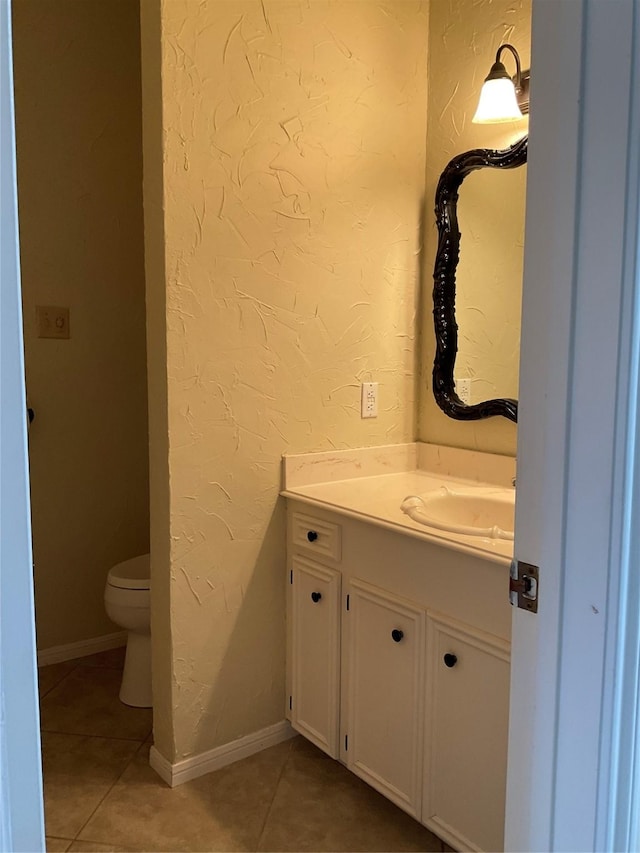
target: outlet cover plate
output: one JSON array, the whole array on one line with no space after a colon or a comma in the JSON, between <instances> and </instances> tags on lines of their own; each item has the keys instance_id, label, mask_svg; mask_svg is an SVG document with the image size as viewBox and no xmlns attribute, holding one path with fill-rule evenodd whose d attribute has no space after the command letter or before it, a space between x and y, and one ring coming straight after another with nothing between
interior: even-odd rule
<instances>
[{"instance_id":1,"label":"outlet cover plate","mask_svg":"<svg viewBox=\"0 0 640 853\"><path fill-rule=\"evenodd\" d=\"M361 386L361 418L375 418L378 414L378 382L364 382Z\"/></svg>"}]
</instances>

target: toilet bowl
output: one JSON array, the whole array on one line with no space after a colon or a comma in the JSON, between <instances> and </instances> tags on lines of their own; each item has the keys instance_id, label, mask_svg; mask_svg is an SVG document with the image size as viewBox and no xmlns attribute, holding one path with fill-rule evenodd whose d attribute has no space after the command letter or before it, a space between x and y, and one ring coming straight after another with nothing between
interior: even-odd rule
<instances>
[{"instance_id":1,"label":"toilet bowl","mask_svg":"<svg viewBox=\"0 0 640 853\"><path fill-rule=\"evenodd\" d=\"M112 621L128 631L126 654L122 682L119 696L123 703L136 707L152 707L151 673L150 600L150 554L145 554L117 564L109 571L105 588L105 607L107 614Z\"/></svg>"}]
</instances>

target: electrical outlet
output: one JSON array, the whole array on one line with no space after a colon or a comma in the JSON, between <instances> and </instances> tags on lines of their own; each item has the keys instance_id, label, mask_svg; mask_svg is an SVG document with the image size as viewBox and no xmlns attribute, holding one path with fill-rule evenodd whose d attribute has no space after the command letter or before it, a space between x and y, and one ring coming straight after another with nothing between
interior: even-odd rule
<instances>
[{"instance_id":1,"label":"electrical outlet","mask_svg":"<svg viewBox=\"0 0 640 853\"><path fill-rule=\"evenodd\" d=\"M458 396L463 403L467 405L471 403L471 378L461 378L456 380L456 391Z\"/></svg>"},{"instance_id":2,"label":"electrical outlet","mask_svg":"<svg viewBox=\"0 0 640 853\"><path fill-rule=\"evenodd\" d=\"M377 417L378 411L378 382L366 382L361 384L361 418L373 418Z\"/></svg>"},{"instance_id":3,"label":"electrical outlet","mask_svg":"<svg viewBox=\"0 0 640 853\"><path fill-rule=\"evenodd\" d=\"M69 314L69 307L43 306L36 306L36 310L37 330L39 338L70 339Z\"/></svg>"}]
</instances>

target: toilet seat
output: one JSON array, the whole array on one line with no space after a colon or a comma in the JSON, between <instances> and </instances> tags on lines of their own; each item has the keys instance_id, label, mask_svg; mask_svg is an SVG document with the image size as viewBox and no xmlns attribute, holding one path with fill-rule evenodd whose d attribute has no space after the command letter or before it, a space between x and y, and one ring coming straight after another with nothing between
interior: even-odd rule
<instances>
[{"instance_id":1,"label":"toilet seat","mask_svg":"<svg viewBox=\"0 0 640 853\"><path fill-rule=\"evenodd\" d=\"M107 584L116 588L132 590L150 590L150 554L145 554L122 562L112 567L108 573Z\"/></svg>"}]
</instances>

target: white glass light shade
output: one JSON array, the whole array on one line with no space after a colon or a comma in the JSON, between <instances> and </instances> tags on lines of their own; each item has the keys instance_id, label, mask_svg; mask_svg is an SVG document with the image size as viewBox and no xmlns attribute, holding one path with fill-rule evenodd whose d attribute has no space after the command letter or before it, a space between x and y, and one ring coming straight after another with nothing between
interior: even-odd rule
<instances>
[{"instance_id":1,"label":"white glass light shade","mask_svg":"<svg viewBox=\"0 0 640 853\"><path fill-rule=\"evenodd\" d=\"M513 121L521 119L523 115L518 105L514 85L511 79L489 79L483 84L477 109L472 121L476 123L496 123Z\"/></svg>"}]
</instances>

